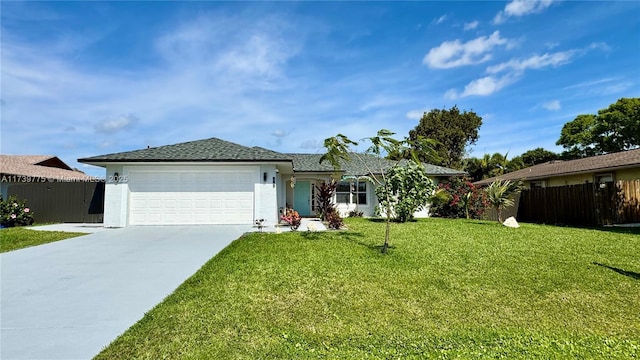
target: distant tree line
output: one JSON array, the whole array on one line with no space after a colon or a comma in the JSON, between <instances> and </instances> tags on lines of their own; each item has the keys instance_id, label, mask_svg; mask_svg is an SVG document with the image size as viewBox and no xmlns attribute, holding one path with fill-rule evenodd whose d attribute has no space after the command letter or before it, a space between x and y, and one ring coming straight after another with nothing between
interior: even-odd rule
<instances>
[{"instance_id":1,"label":"distant tree line","mask_svg":"<svg viewBox=\"0 0 640 360\"><path fill-rule=\"evenodd\" d=\"M485 154L479 158L466 156L468 147L476 143L479 137L478 132L483 119L472 111L461 111L455 106L450 109L435 109L425 113L416 127L409 132L409 139L427 138L432 141L429 149L414 148L421 160L438 165L467 171L471 180L475 181L500 175L538 164L556 160L570 160L632 149L640 147L640 98L621 98L615 103L604 109L599 110L597 114L582 114L563 126L559 139L556 143L564 148L564 152L556 153L539 147L509 159L507 154ZM393 153L388 155L395 159L407 156L406 154Z\"/></svg>"}]
</instances>

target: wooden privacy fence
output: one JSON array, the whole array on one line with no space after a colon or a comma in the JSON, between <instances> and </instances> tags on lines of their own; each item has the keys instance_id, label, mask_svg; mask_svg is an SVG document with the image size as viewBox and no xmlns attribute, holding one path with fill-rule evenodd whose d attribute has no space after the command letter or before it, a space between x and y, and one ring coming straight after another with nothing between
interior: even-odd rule
<instances>
[{"instance_id":1,"label":"wooden privacy fence","mask_svg":"<svg viewBox=\"0 0 640 360\"><path fill-rule=\"evenodd\" d=\"M47 223L52 222L99 223L103 222L105 185L104 181L98 182L55 182L14 184L8 187L8 196L15 196L21 200L26 200L26 204L33 213L34 221L38 223Z\"/></svg>"},{"instance_id":2,"label":"wooden privacy fence","mask_svg":"<svg viewBox=\"0 0 640 360\"><path fill-rule=\"evenodd\" d=\"M557 187L538 188L522 191L520 195L519 207L517 208L518 220L524 222L564 225L591 226L640 222L640 180L598 184L590 183Z\"/></svg>"}]
</instances>

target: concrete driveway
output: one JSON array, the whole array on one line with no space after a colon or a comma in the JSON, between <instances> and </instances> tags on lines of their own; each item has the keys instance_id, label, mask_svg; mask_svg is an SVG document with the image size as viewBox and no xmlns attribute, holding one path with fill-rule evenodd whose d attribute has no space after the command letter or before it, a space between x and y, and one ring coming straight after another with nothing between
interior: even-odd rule
<instances>
[{"instance_id":1,"label":"concrete driveway","mask_svg":"<svg viewBox=\"0 0 640 360\"><path fill-rule=\"evenodd\" d=\"M110 229L75 238L1 254L1 271L0 316L1 322L0 359L90 359L161 301L212 257L243 233L251 230L251 226L167 226L163 227L132 227L120 229Z\"/></svg>"}]
</instances>

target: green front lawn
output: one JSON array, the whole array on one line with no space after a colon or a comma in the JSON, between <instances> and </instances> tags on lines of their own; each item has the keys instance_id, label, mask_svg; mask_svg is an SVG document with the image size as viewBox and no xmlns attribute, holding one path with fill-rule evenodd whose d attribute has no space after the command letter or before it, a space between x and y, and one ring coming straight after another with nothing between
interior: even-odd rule
<instances>
[{"instance_id":1,"label":"green front lawn","mask_svg":"<svg viewBox=\"0 0 640 360\"><path fill-rule=\"evenodd\" d=\"M77 233L53 231L37 231L22 227L14 227L12 228L8 228L0 229L0 253L11 251L52 242L83 235L87 235L84 233Z\"/></svg>"},{"instance_id":2,"label":"green front lawn","mask_svg":"<svg viewBox=\"0 0 640 360\"><path fill-rule=\"evenodd\" d=\"M414 223L393 225L391 248L387 256L379 254L385 224L359 219L348 219L349 231L317 233L253 234L242 237L224 250L100 354L98 359L157 359L196 358L200 359L323 358L346 359L403 358L468 358L491 357L518 358L638 358L640 350L640 235L615 232L523 224L519 229L504 228L492 222L437 219L426 219Z\"/></svg>"}]
</instances>

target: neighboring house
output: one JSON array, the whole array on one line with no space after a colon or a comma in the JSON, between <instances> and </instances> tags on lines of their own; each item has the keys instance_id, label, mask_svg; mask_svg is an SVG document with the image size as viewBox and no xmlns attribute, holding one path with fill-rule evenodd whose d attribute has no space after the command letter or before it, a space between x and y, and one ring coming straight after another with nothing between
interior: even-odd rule
<instances>
[{"instance_id":1,"label":"neighboring house","mask_svg":"<svg viewBox=\"0 0 640 360\"><path fill-rule=\"evenodd\" d=\"M487 185L496 180L523 180L527 188L563 186L587 183L604 183L622 180L640 180L640 149L614 153L567 161L558 160L536 165L502 175L476 182L475 185Z\"/></svg>"},{"instance_id":2,"label":"neighboring house","mask_svg":"<svg viewBox=\"0 0 640 360\"><path fill-rule=\"evenodd\" d=\"M38 223L51 222L66 222L99 223L103 221L104 180L87 175L70 167L57 157L50 155L0 155L0 185L2 198L7 200L9 196L16 196L20 201L25 200L33 215L34 220Z\"/></svg>"},{"instance_id":3,"label":"neighboring house","mask_svg":"<svg viewBox=\"0 0 640 360\"><path fill-rule=\"evenodd\" d=\"M13 185L55 182L73 182L96 181L96 178L87 175L79 171L74 170L56 156L48 155L3 155L0 155L0 193L5 200L8 196L9 192L9 187Z\"/></svg>"},{"instance_id":4,"label":"neighboring house","mask_svg":"<svg viewBox=\"0 0 640 360\"><path fill-rule=\"evenodd\" d=\"M285 154L258 147L248 147L214 138L171 145L80 159L77 161L106 168L106 177L104 225L108 227L122 227L130 225L215 224L253 224L256 219L265 219L267 224L275 224L287 206L294 208L303 216L313 215L315 208L315 185L330 180L334 170L328 163L319 164L320 154ZM373 215L377 201L372 183L363 178L356 180L368 172L356 160L346 163L339 175L346 180L339 183L336 198L339 211L344 215L356 206L367 215ZM463 172L426 164L427 175L438 177L461 176Z\"/></svg>"}]
</instances>

